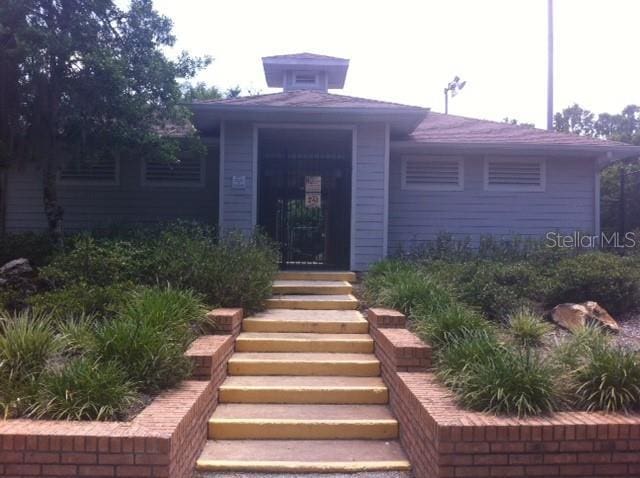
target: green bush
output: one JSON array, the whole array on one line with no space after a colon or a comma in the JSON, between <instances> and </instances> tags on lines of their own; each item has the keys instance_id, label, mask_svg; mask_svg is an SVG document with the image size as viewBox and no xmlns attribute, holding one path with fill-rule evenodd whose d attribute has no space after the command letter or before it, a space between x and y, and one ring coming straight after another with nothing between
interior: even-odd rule
<instances>
[{"instance_id":1,"label":"green bush","mask_svg":"<svg viewBox=\"0 0 640 478\"><path fill-rule=\"evenodd\" d=\"M56 331L60 341L64 354L68 356L83 355L95 351L96 345L95 336L97 324L97 320L95 316L88 314L82 314L58 320L56 324Z\"/></svg>"},{"instance_id":2,"label":"green bush","mask_svg":"<svg viewBox=\"0 0 640 478\"><path fill-rule=\"evenodd\" d=\"M59 350L59 343L55 336L49 315L35 314L29 311L9 314L5 312L0 313L0 410L5 418L11 416L22 414L29 405L39 384L38 380L48 363Z\"/></svg>"},{"instance_id":3,"label":"green bush","mask_svg":"<svg viewBox=\"0 0 640 478\"><path fill-rule=\"evenodd\" d=\"M46 265L54 254L55 250L48 234L43 233L25 232L27 233L7 234L0 236L0 266L12 260L19 258L27 258L33 266L40 267Z\"/></svg>"},{"instance_id":4,"label":"green bush","mask_svg":"<svg viewBox=\"0 0 640 478\"><path fill-rule=\"evenodd\" d=\"M139 400L133 384L128 381L126 373L120 366L114 363L105 363L97 362L87 358L82 358L71 361L60 370L46 374L41 382L36 402L30 411L30 416L60 420L106 420L123 419L132 405Z\"/></svg>"},{"instance_id":5,"label":"green bush","mask_svg":"<svg viewBox=\"0 0 640 478\"><path fill-rule=\"evenodd\" d=\"M36 310L49 313L61 318L78 316L84 314L93 314L103 317L109 317L113 315L114 311L123 304L128 294L135 288L132 284L90 285L83 283L78 283L32 296L27 301L30 306Z\"/></svg>"},{"instance_id":6,"label":"green bush","mask_svg":"<svg viewBox=\"0 0 640 478\"><path fill-rule=\"evenodd\" d=\"M460 381L466 369L474 364L481 363L490 359L496 354L503 345L497 340L496 335L487 330L467 330L453 338L443 347L437 351L437 375L446 385L455 390L458 390L460 386Z\"/></svg>"},{"instance_id":7,"label":"green bush","mask_svg":"<svg viewBox=\"0 0 640 478\"><path fill-rule=\"evenodd\" d=\"M576 406L591 411L597 411L614 412L618 411L629 412L640 408L640 355L635 351L619 348L609 345L593 347L585 364L577 369L574 375L576 386Z\"/></svg>"},{"instance_id":8,"label":"green bush","mask_svg":"<svg viewBox=\"0 0 640 478\"><path fill-rule=\"evenodd\" d=\"M573 331L570 337L564 341L556 345L552 354L556 363L570 373L575 370L587 361L592 350L604 348L610 345L611 340L609 335L603 332L600 326L593 324L589 324L585 326Z\"/></svg>"},{"instance_id":9,"label":"green bush","mask_svg":"<svg viewBox=\"0 0 640 478\"><path fill-rule=\"evenodd\" d=\"M459 377L457 395L462 405L474 410L499 414L523 416L538 415L551 412L557 407L561 400L557 383L557 371L551 364L532 349L517 350L509 347L499 348L489 359L471 364Z\"/></svg>"},{"instance_id":10,"label":"green bush","mask_svg":"<svg viewBox=\"0 0 640 478\"><path fill-rule=\"evenodd\" d=\"M640 269L634 258L617 256L611 253L593 252L562 260L553 268L550 274L552 283L545 299L546 305L550 307L567 302L583 302L589 300L596 301L614 316L630 312L636 310L640 304Z\"/></svg>"},{"instance_id":11,"label":"green bush","mask_svg":"<svg viewBox=\"0 0 640 478\"><path fill-rule=\"evenodd\" d=\"M129 378L142 392L155 392L174 385L188 377L191 370L191 361L184 356L184 352L193 334L193 327L202 323L203 310L202 305L194 294L188 291L181 291L169 287L162 289L144 289L134 294L115 319L107 322L97 329L95 340L95 350L101 361L118 363L126 372Z\"/></svg>"},{"instance_id":12,"label":"green bush","mask_svg":"<svg viewBox=\"0 0 640 478\"><path fill-rule=\"evenodd\" d=\"M57 287L75 284L85 284L91 286L108 286L129 281L137 278L136 264L140 259L138 255L139 251L128 241L96 239L87 234L81 234L73 239L67 251L56 254L50 263L41 269L42 276Z\"/></svg>"},{"instance_id":13,"label":"green bush","mask_svg":"<svg viewBox=\"0 0 640 478\"><path fill-rule=\"evenodd\" d=\"M144 287L132 293L119 312L121 317L148 324L175 338L186 347L198 331L206 327L206 311L199 296L190 290L177 289L170 286L162 288L157 287L153 288Z\"/></svg>"},{"instance_id":14,"label":"green bush","mask_svg":"<svg viewBox=\"0 0 640 478\"><path fill-rule=\"evenodd\" d=\"M552 325L545 321L529 308L521 308L509 316L509 332L514 339L519 345L527 347L538 346L542 344L543 338L553 330Z\"/></svg>"},{"instance_id":15,"label":"green bush","mask_svg":"<svg viewBox=\"0 0 640 478\"><path fill-rule=\"evenodd\" d=\"M417 331L419 335L436 347L442 347L472 331L492 333L492 327L490 323L484 319L480 313L462 304L456 303L436 312L426 309L422 306L417 307L412 317L415 321Z\"/></svg>"},{"instance_id":16,"label":"green bush","mask_svg":"<svg viewBox=\"0 0 640 478\"><path fill-rule=\"evenodd\" d=\"M455 301L451 290L420 270L405 263L394 261L382 262L375 268L373 274L365 279L365 295L371 303L397 309L408 315L412 315L412 311L419 307L423 313L434 313L450 306Z\"/></svg>"}]
</instances>

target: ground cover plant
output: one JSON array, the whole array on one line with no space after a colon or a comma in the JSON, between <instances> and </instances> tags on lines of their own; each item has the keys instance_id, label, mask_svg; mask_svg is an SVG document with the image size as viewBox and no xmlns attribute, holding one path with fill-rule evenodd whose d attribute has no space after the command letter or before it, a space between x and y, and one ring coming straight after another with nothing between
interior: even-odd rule
<instances>
[{"instance_id":1,"label":"ground cover plant","mask_svg":"<svg viewBox=\"0 0 640 478\"><path fill-rule=\"evenodd\" d=\"M63 249L49 248L30 234L28 242L40 245L31 280L37 281L37 286L30 286L28 293L12 290L7 302L0 305L0 413L5 417L21 417L81 420L105 420L126 419L156 394L188 377L192 365L183 353L198 335L211 332L215 326L206 320L206 310L222 306L241 306L249 310L259 309L270 294L271 284L277 268L276 254L272 245L261 236L247 237L231 234L220 239L212 228L198 224L178 222L153 228L132 228L68 237ZM29 258L28 249L16 249L16 254ZM15 259L8 249L0 249L8 260ZM18 240L8 239L2 245L17 244Z\"/></svg>"},{"instance_id":2,"label":"ground cover plant","mask_svg":"<svg viewBox=\"0 0 640 478\"><path fill-rule=\"evenodd\" d=\"M553 334L555 328L544 315L550 307L560 302L595 300L615 314L632 313L640 304L639 262L637 256L623 257L607 252L588 252L579 255L556 250L546 251L530 241L501 247L494 241L485 239L475 251L465 243L441 238L427 249L380 262L372 267L364 281L363 294L367 303L399 309L409 317L411 327L435 348L435 371L440 380L453 391L461 405L473 410L520 416L539 415L567 409L613 412L640 411L640 353L614 345L608 334L596 326L588 326L569 336Z\"/></svg>"}]
</instances>

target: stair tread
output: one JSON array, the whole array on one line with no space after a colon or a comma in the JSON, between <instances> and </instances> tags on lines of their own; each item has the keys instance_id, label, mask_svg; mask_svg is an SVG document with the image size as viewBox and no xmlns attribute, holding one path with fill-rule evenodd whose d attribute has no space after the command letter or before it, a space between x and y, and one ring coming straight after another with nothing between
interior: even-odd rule
<instances>
[{"instance_id":1,"label":"stair tread","mask_svg":"<svg viewBox=\"0 0 640 478\"><path fill-rule=\"evenodd\" d=\"M279 321L302 322L367 322L363 315L359 311L351 310L300 310L278 309L270 309L253 315L243 320L260 321Z\"/></svg>"},{"instance_id":2,"label":"stair tread","mask_svg":"<svg viewBox=\"0 0 640 478\"><path fill-rule=\"evenodd\" d=\"M314 281L306 280L273 280L273 286L278 287L319 287L317 288L326 287L351 287L350 283L346 281L336 280L312 280Z\"/></svg>"},{"instance_id":3,"label":"stair tread","mask_svg":"<svg viewBox=\"0 0 640 478\"><path fill-rule=\"evenodd\" d=\"M290 301L294 302L298 301L321 302L355 302L359 301L351 294L326 294L322 295L302 294L284 294L280 295L275 295L270 299L266 300Z\"/></svg>"},{"instance_id":4,"label":"stair tread","mask_svg":"<svg viewBox=\"0 0 640 478\"><path fill-rule=\"evenodd\" d=\"M311 470L325 471L391 469L408 469L410 465L398 441L367 440L215 440L208 440L197 463L198 470L215 469L261 470Z\"/></svg>"},{"instance_id":5,"label":"stair tread","mask_svg":"<svg viewBox=\"0 0 640 478\"><path fill-rule=\"evenodd\" d=\"M316 342L331 342L335 341L348 342L372 342L373 340L369 334L352 334L348 333L342 334L320 333L286 332L243 332L238 336L237 340L259 340L264 341L268 340L277 341L293 341Z\"/></svg>"},{"instance_id":6,"label":"stair tread","mask_svg":"<svg viewBox=\"0 0 640 478\"><path fill-rule=\"evenodd\" d=\"M311 404L219 404L210 420L270 420L277 421L282 420L293 421L363 421L396 420L387 405L359 405L347 404L343 405Z\"/></svg>"},{"instance_id":7,"label":"stair tread","mask_svg":"<svg viewBox=\"0 0 640 478\"><path fill-rule=\"evenodd\" d=\"M380 362L373 354L355 353L337 353L315 352L235 352L229 360L229 362L297 362L331 363L342 362L348 363L359 362Z\"/></svg>"},{"instance_id":8,"label":"stair tread","mask_svg":"<svg viewBox=\"0 0 640 478\"><path fill-rule=\"evenodd\" d=\"M279 271L276 276L276 280L342 280L350 282L354 282L357 278L355 273L347 271Z\"/></svg>"},{"instance_id":9,"label":"stair tread","mask_svg":"<svg viewBox=\"0 0 640 478\"><path fill-rule=\"evenodd\" d=\"M260 389L264 388L275 389L382 389L386 389L386 386L380 377L360 377L338 376L278 376L228 376L222 384L220 388L241 388Z\"/></svg>"}]
</instances>

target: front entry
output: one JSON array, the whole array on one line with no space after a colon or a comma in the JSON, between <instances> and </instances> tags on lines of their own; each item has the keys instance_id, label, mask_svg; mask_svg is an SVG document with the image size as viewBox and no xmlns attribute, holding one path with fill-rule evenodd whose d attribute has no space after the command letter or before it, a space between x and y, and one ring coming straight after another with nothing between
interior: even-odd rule
<instances>
[{"instance_id":1,"label":"front entry","mask_svg":"<svg viewBox=\"0 0 640 478\"><path fill-rule=\"evenodd\" d=\"M351 185L351 151L352 147L351 130L326 130L274 129L269 128L259 130L259 226L279 245L281 269L304 269L349 270L350 246Z\"/></svg>"}]
</instances>

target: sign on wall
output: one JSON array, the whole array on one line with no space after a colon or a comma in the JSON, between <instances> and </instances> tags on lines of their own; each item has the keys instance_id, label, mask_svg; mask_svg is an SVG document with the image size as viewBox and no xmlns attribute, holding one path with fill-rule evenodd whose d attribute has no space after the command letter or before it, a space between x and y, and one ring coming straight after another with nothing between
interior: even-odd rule
<instances>
[{"instance_id":1,"label":"sign on wall","mask_svg":"<svg viewBox=\"0 0 640 478\"><path fill-rule=\"evenodd\" d=\"M305 193L305 207L310 208L320 208L321 206L321 193Z\"/></svg>"},{"instance_id":2,"label":"sign on wall","mask_svg":"<svg viewBox=\"0 0 640 478\"><path fill-rule=\"evenodd\" d=\"M321 193L322 177L320 176L305 176L305 193Z\"/></svg>"},{"instance_id":3,"label":"sign on wall","mask_svg":"<svg viewBox=\"0 0 640 478\"><path fill-rule=\"evenodd\" d=\"M246 176L232 176L232 183L231 185L232 189L245 189L246 187Z\"/></svg>"}]
</instances>

